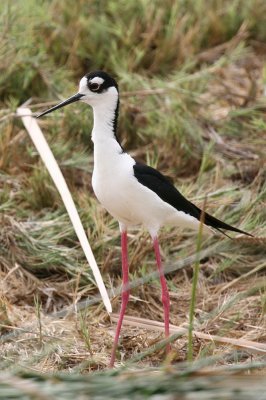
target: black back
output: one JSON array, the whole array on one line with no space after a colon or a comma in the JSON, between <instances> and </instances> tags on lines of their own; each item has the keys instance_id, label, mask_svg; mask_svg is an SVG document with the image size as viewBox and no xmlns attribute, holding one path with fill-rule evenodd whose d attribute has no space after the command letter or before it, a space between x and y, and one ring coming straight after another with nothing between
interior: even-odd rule
<instances>
[{"instance_id":1,"label":"black back","mask_svg":"<svg viewBox=\"0 0 266 400\"><path fill-rule=\"evenodd\" d=\"M137 163L133 166L134 170L134 175L139 182L143 185L147 187L154 192L164 201L172 206L179 211L182 211L200 220L201 216L202 210L192 203L185 198L171 183L168 178L167 178L158 171L153 168L141 163ZM204 215L204 223L220 231L222 229L228 230L252 236L252 235L232 226L225 223L205 212Z\"/></svg>"}]
</instances>

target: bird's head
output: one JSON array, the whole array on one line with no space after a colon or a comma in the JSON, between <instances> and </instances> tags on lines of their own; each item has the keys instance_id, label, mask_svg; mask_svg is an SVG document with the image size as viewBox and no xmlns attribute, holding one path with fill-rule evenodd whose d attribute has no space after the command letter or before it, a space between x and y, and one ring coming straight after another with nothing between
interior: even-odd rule
<instances>
[{"instance_id":1,"label":"bird's head","mask_svg":"<svg viewBox=\"0 0 266 400\"><path fill-rule=\"evenodd\" d=\"M95 71L85 75L80 81L78 93L70 97L66 100L47 110L38 115L37 118L41 117L60 108L65 106L74 102L81 101L95 107L99 104L107 105L114 102L117 102L118 98L118 86L114 78L113 79L110 75L103 71Z\"/></svg>"}]
</instances>

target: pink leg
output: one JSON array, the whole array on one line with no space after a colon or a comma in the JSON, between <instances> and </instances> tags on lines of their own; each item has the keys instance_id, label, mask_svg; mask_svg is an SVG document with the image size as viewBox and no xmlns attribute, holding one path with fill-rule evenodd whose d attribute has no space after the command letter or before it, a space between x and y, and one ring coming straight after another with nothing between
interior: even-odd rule
<instances>
[{"instance_id":1,"label":"pink leg","mask_svg":"<svg viewBox=\"0 0 266 400\"><path fill-rule=\"evenodd\" d=\"M162 300L164 312L165 337L168 338L169 336L169 317L170 305L169 294L167 286L167 283L164 274L162 266L160 253L159 246L159 242L157 236L153 238L153 242L156 259L159 272L161 286L162 292ZM167 354L170 350L170 345L169 343L166 347Z\"/></svg>"},{"instance_id":2,"label":"pink leg","mask_svg":"<svg viewBox=\"0 0 266 400\"><path fill-rule=\"evenodd\" d=\"M116 329L115 337L112 350L110 363L109 366L112 367L114 366L115 357L122 324L128 301L129 297L129 290L128 286L129 282L128 263L127 250L127 231L125 230L121 232L121 238L122 260L122 274L123 278L122 291L122 300L121 309L120 311L119 318Z\"/></svg>"}]
</instances>

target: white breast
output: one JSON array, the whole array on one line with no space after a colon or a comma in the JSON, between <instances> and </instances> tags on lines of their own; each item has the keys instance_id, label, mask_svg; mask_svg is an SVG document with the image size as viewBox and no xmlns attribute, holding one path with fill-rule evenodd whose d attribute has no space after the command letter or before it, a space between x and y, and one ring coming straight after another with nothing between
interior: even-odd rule
<instances>
[{"instance_id":1,"label":"white breast","mask_svg":"<svg viewBox=\"0 0 266 400\"><path fill-rule=\"evenodd\" d=\"M135 225L141 223L134 214L134 209L137 207L133 200L134 194L134 185L133 166L135 162L128 154L124 153L121 154L109 148L105 150L105 157L98 160L97 154L94 154L94 167L92 179L92 185L96 196L100 202L108 211L112 215L120 222L131 225Z\"/></svg>"},{"instance_id":2,"label":"white breast","mask_svg":"<svg viewBox=\"0 0 266 400\"><path fill-rule=\"evenodd\" d=\"M133 168L135 161L130 155L116 151L112 147L111 142L104 152L104 154L102 158L103 150L98 147L94 154L95 162L92 180L92 185L96 196L100 202L113 217L126 226L144 225L150 232L157 232L160 227L165 224L170 224L193 228L198 228L198 222L195 218L188 215L183 212L179 212L173 207L164 201L154 192L138 182L134 175ZM102 156L98 158L97 150Z\"/></svg>"}]
</instances>

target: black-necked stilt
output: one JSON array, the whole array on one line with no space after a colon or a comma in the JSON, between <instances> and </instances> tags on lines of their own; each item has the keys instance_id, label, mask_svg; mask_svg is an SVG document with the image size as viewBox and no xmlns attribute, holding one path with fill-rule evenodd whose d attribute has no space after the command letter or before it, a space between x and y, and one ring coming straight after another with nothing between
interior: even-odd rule
<instances>
[{"instance_id":1,"label":"black-necked stilt","mask_svg":"<svg viewBox=\"0 0 266 400\"><path fill-rule=\"evenodd\" d=\"M66 100L39 115L40 117L73 102L82 101L93 107L94 123L92 134L92 140L94 144L94 166L92 178L92 185L96 196L109 213L119 221L121 235L123 286L122 293L122 303L113 346L110 365L113 366L122 323L129 297L128 280L127 229L132 226L143 225L149 232L152 237L156 260L159 271L162 291L162 300L164 311L165 337L169 337L169 295L161 261L158 238L158 231L165 223L198 230L200 222L201 210L182 195L169 181L166 177L156 170L144 164L138 163L128 154L124 151L116 135L119 106L119 95L117 83L111 76L102 71L95 71L84 76L80 81L78 93ZM225 223L206 213L204 217L204 229L209 230L213 228L219 231L228 230L252 236L241 230Z\"/></svg>"}]
</instances>

